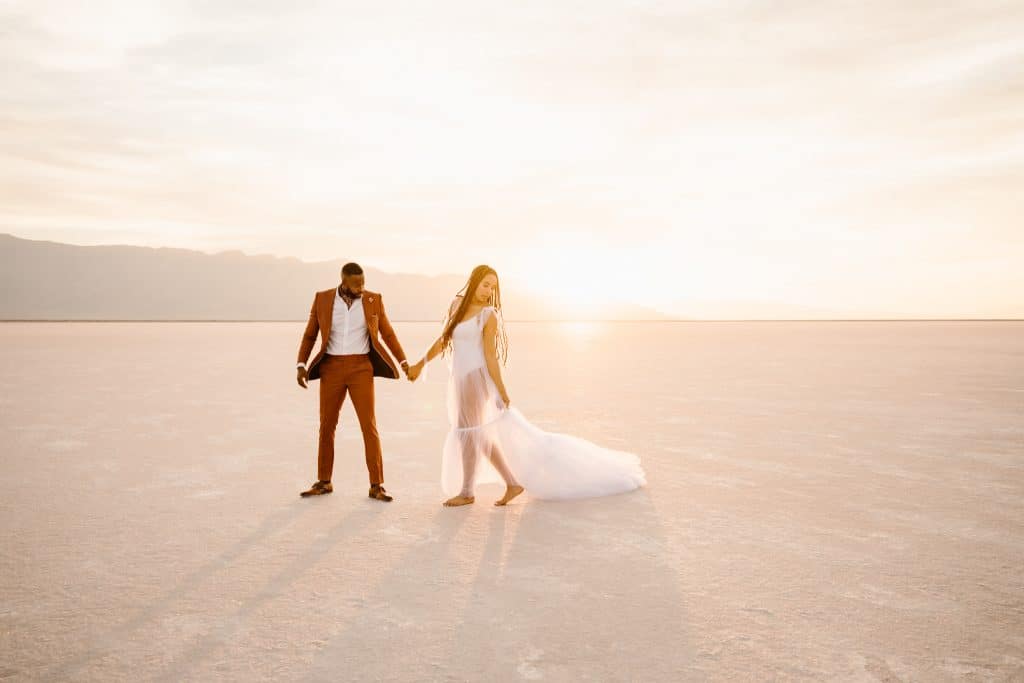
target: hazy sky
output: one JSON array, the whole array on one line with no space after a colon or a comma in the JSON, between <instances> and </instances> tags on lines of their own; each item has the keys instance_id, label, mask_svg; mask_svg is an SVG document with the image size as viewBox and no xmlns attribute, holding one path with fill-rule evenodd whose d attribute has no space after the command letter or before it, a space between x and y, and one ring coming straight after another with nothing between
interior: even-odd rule
<instances>
[{"instance_id":1,"label":"hazy sky","mask_svg":"<svg viewBox=\"0 0 1024 683\"><path fill-rule=\"evenodd\" d=\"M385 270L461 274L480 261L494 264L507 279L588 305L607 295L679 312L692 300L769 300L831 311L892 315L1024 315L1024 1L1008 2L552 2L147 2L30 2L0 2L0 233L83 244L120 243L291 255L307 260L350 258Z\"/></svg>"}]
</instances>

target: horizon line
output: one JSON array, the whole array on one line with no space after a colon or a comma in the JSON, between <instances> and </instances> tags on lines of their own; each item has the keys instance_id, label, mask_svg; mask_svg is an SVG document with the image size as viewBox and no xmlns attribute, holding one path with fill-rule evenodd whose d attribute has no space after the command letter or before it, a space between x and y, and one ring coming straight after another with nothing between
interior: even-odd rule
<instances>
[{"instance_id":1,"label":"horizon line","mask_svg":"<svg viewBox=\"0 0 1024 683\"><path fill-rule=\"evenodd\" d=\"M1024 322L1024 318L691 318L666 318L664 319L506 319L506 322L545 323L700 323L723 322ZM56 318L54 319L0 319L0 323L305 323L308 319L127 319L82 319ZM435 319L394 319L392 323L439 323Z\"/></svg>"}]
</instances>

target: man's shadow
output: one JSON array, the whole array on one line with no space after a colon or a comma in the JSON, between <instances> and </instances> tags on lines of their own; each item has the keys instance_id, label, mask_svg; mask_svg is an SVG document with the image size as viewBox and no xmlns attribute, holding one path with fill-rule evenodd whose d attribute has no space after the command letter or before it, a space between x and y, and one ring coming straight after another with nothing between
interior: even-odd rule
<instances>
[{"instance_id":1,"label":"man's shadow","mask_svg":"<svg viewBox=\"0 0 1024 683\"><path fill-rule=\"evenodd\" d=\"M303 553L298 556L266 582L261 590L248 600L229 617L220 619L220 624L213 630L203 635L193 647L183 652L163 670L158 680L175 681L183 680L188 672L225 644L230 642L235 634L266 603L286 593L289 586L313 567L339 543L358 533L372 533L376 524L387 517L384 508L378 505L365 505L351 510L323 536L308 545Z\"/></svg>"},{"instance_id":2,"label":"man's shadow","mask_svg":"<svg viewBox=\"0 0 1024 683\"><path fill-rule=\"evenodd\" d=\"M91 663L122 647L133 639L133 635L145 627L176 611L182 600L222 572L228 572L246 552L262 544L305 514L316 514L315 508L306 502L297 500L266 516L257 528L233 544L230 548L187 575L161 597L138 611L133 617L99 636L94 647L80 655L60 662L46 673L47 679L60 680L72 679ZM353 509L327 533L268 582L264 589L237 611L234 620L228 620L229 626L218 626L217 631L178 657L161 673L161 677L171 680L180 680L184 674L226 641L250 613L265 601L279 594L328 550L357 531L365 531L380 515L383 508L370 506Z\"/></svg>"},{"instance_id":3,"label":"man's shadow","mask_svg":"<svg viewBox=\"0 0 1024 683\"><path fill-rule=\"evenodd\" d=\"M437 648L445 646L447 628L438 632L432 625L447 613L460 598L459 576L470 571L461 555L461 549L474 534L473 527L483 527L479 520L473 521L470 510L438 509L426 525L427 535L411 543L404 554L391 563L388 575L367 578L376 582L374 589L362 598L360 611L336 632L328 637L328 645L318 656L302 680L333 681L342 676L347 680L379 680L396 676L410 680L434 680L437 676Z\"/></svg>"}]
</instances>

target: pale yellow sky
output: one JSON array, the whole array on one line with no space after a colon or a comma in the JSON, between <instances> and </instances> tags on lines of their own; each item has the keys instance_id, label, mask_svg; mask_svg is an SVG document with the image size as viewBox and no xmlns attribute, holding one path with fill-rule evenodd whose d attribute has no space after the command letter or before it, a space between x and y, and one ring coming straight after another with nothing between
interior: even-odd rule
<instances>
[{"instance_id":1,"label":"pale yellow sky","mask_svg":"<svg viewBox=\"0 0 1024 683\"><path fill-rule=\"evenodd\" d=\"M611 295L684 315L694 302L769 301L803 310L882 316L1024 316L1024 3L1019 2L451 2L33 2L1 4L0 233L83 244L120 243L289 255L312 261L348 257L384 270L460 274L482 261L496 266L507 281L555 293L584 306Z\"/></svg>"}]
</instances>

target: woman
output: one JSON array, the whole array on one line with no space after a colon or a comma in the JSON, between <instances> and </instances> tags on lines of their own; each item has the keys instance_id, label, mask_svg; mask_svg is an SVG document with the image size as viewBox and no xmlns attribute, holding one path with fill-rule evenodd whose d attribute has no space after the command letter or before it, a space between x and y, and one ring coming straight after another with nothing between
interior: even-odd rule
<instances>
[{"instance_id":1,"label":"woman","mask_svg":"<svg viewBox=\"0 0 1024 683\"><path fill-rule=\"evenodd\" d=\"M451 303L441 336L435 341L423 358L409 369L409 379L415 381L427 363L447 350L451 352L448 398L448 411L451 428L444 444L442 462L442 486L447 496L446 507L473 504L475 483L502 479L507 487L504 496L494 503L501 507L528 489L534 498L563 499L598 496L629 491L647 484L637 455L608 449L574 436L543 431L529 422L511 403L501 375L501 366L506 361L508 344L501 316L500 287L496 271L482 264L473 270L466 285Z\"/></svg>"}]
</instances>

